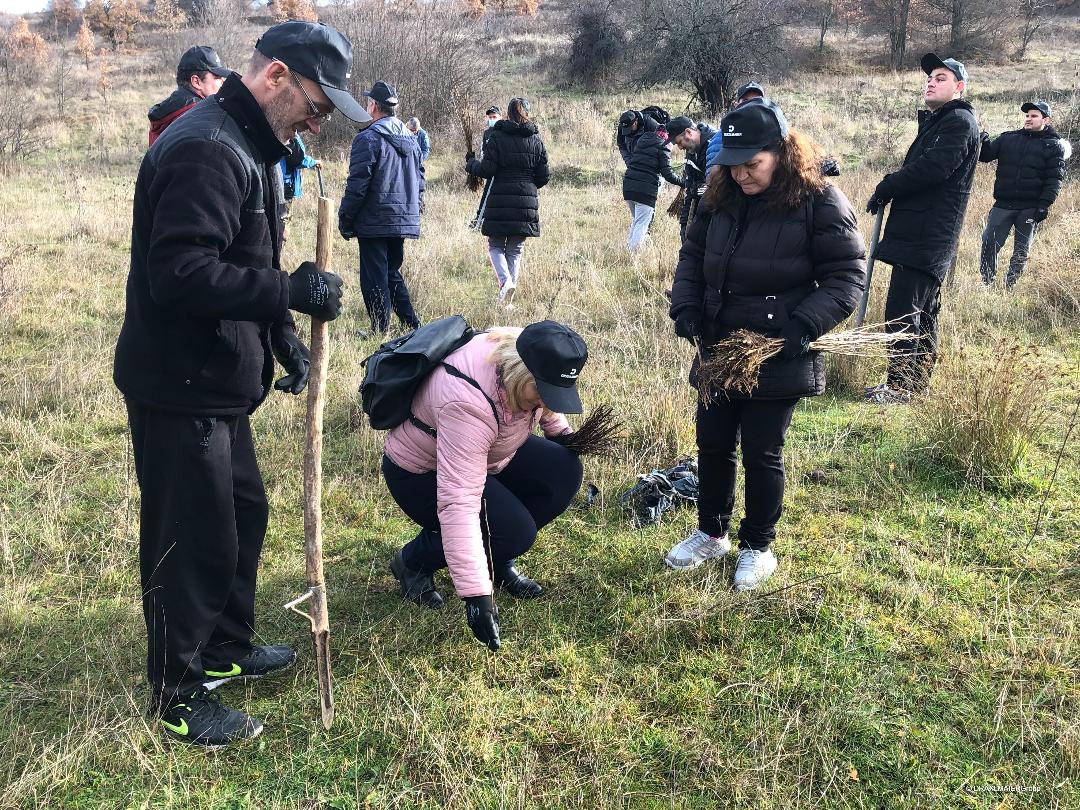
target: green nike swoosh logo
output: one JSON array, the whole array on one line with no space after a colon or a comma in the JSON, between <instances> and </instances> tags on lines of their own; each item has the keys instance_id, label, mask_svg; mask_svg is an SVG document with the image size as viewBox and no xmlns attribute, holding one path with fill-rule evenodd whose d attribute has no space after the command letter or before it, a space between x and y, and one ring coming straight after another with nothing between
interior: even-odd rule
<instances>
[{"instance_id":1,"label":"green nike swoosh logo","mask_svg":"<svg viewBox=\"0 0 1080 810\"><path fill-rule=\"evenodd\" d=\"M177 734L184 736L188 736L188 726L185 720L181 719L178 725L174 725L163 719L160 721L164 727Z\"/></svg>"},{"instance_id":2,"label":"green nike swoosh logo","mask_svg":"<svg viewBox=\"0 0 1080 810\"><path fill-rule=\"evenodd\" d=\"M213 677L230 677L240 675L242 671L238 664L232 663L230 671L220 671L204 670L205 675Z\"/></svg>"}]
</instances>

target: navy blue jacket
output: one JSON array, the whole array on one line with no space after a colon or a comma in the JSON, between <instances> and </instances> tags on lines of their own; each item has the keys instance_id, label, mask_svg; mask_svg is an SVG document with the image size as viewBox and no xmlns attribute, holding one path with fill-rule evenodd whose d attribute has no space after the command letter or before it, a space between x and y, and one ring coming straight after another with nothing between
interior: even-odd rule
<instances>
[{"instance_id":1,"label":"navy blue jacket","mask_svg":"<svg viewBox=\"0 0 1080 810\"><path fill-rule=\"evenodd\" d=\"M352 143L349 174L339 211L339 230L345 238L385 237L418 238L420 234L420 207L424 183L420 144L399 119L391 116L378 120L356 135Z\"/></svg>"}]
</instances>

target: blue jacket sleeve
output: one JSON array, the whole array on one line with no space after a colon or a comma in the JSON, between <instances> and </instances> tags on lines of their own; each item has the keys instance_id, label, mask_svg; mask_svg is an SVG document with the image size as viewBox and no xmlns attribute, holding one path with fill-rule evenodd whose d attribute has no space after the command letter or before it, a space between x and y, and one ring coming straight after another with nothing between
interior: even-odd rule
<instances>
[{"instance_id":1,"label":"blue jacket sleeve","mask_svg":"<svg viewBox=\"0 0 1080 810\"><path fill-rule=\"evenodd\" d=\"M425 130L421 129L418 134L418 139L421 151L421 160L426 161L430 154L430 140Z\"/></svg>"},{"instance_id":2,"label":"blue jacket sleeve","mask_svg":"<svg viewBox=\"0 0 1080 810\"><path fill-rule=\"evenodd\" d=\"M715 159L722 145L722 134L718 131L710 141L706 153L706 168L710 168L715 165Z\"/></svg>"},{"instance_id":3,"label":"blue jacket sleeve","mask_svg":"<svg viewBox=\"0 0 1080 810\"><path fill-rule=\"evenodd\" d=\"M344 194L339 209L339 230L345 233L352 233L354 229L354 221L364 202L373 176L378 156L376 141L380 140L377 136L373 137L365 131L358 134L354 139L351 150L349 174Z\"/></svg>"},{"instance_id":4,"label":"blue jacket sleeve","mask_svg":"<svg viewBox=\"0 0 1080 810\"><path fill-rule=\"evenodd\" d=\"M306 154L305 155L301 164L301 168L309 169L314 168L317 162L315 159Z\"/></svg>"}]
</instances>

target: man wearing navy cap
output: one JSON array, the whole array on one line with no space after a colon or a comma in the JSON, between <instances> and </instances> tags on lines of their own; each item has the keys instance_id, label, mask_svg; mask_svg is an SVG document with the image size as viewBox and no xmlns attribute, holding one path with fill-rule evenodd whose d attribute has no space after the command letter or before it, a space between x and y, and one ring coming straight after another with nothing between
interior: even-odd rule
<instances>
[{"instance_id":1,"label":"man wearing navy cap","mask_svg":"<svg viewBox=\"0 0 1080 810\"><path fill-rule=\"evenodd\" d=\"M984 284L993 285L996 274L996 259L1011 231L1015 231L1013 252L1005 280L1006 288L1011 288L1023 273L1037 224L1046 219L1050 207L1056 199L1063 183L1068 142L1061 140L1050 124L1051 108L1047 102L1025 102L1020 108L1024 115L1023 128L1002 134L993 140L984 132L979 161L988 162L997 161L994 191L995 202L988 214L981 247L980 272Z\"/></svg>"},{"instance_id":2,"label":"man wearing navy cap","mask_svg":"<svg viewBox=\"0 0 1080 810\"><path fill-rule=\"evenodd\" d=\"M356 135L352 144L348 179L339 210L339 231L344 239L358 238L360 286L371 329L361 330L360 337L383 336L389 330L391 313L395 314L408 330L418 327L420 322L412 306L408 288L401 273L404 256L404 240L420 238L420 210L424 185L424 172L419 142L396 116L399 101L395 88L384 81L376 81L365 95L369 114L374 123Z\"/></svg>"},{"instance_id":3,"label":"man wearing navy cap","mask_svg":"<svg viewBox=\"0 0 1080 810\"><path fill-rule=\"evenodd\" d=\"M310 353L297 336L291 310L332 321L340 312L341 280L306 261L291 275L281 270L282 180L278 166L294 133L318 130L335 108L356 122L368 119L345 89L352 60L351 43L334 29L315 23L287 22L269 29L258 42L245 75L230 74L216 94L203 100L167 129L143 157L135 188L126 311L115 354L114 381L125 397L140 492L140 562L144 617L148 633L147 677L151 692L149 711L174 738L198 746L219 747L258 735L264 726L257 719L223 705L210 690L228 681L257 679L291 666L296 654L290 647L253 645L256 574L269 511L248 419L272 388L299 395L307 383ZM275 357L287 373L274 384Z\"/></svg>"},{"instance_id":4,"label":"man wearing navy cap","mask_svg":"<svg viewBox=\"0 0 1080 810\"><path fill-rule=\"evenodd\" d=\"M175 120L188 111L200 100L218 92L224 81L231 73L222 63L214 48L207 46L193 46L183 54L178 64L176 78L177 89L169 96L148 111L149 127L149 145L152 146L161 133Z\"/></svg>"},{"instance_id":5,"label":"man wearing navy cap","mask_svg":"<svg viewBox=\"0 0 1080 810\"><path fill-rule=\"evenodd\" d=\"M896 343L888 364L887 381L866 390L866 401L878 404L902 403L927 389L936 358L941 285L954 259L978 161L980 137L973 107L962 97L969 77L963 64L951 58L943 60L929 52L920 61L927 78L923 95L927 109L918 111L918 132L900 168L881 179L866 207L872 215L891 202L889 216L875 254L877 259L893 266L884 316L890 330L908 332L912 337Z\"/></svg>"}]
</instances>

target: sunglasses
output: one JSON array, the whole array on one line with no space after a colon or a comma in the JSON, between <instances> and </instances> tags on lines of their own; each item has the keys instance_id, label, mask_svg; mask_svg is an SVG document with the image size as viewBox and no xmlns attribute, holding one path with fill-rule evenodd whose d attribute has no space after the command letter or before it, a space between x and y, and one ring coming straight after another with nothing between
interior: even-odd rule
<instances>
[{"instance_id":1,"label":"sunglasses","mask_svg":"<svg viewBox=\"0 0 1080 810\"><path fill-rule=\"evenodd\" d=\"M332 112L322 112L313 101L301 82L297 74L289 69L290 76L292 77L296 85L301 91L308 105L311 115L308 120L313 120L321 125L326 122L331 118Z\"/></svg>"}]
</instances>

